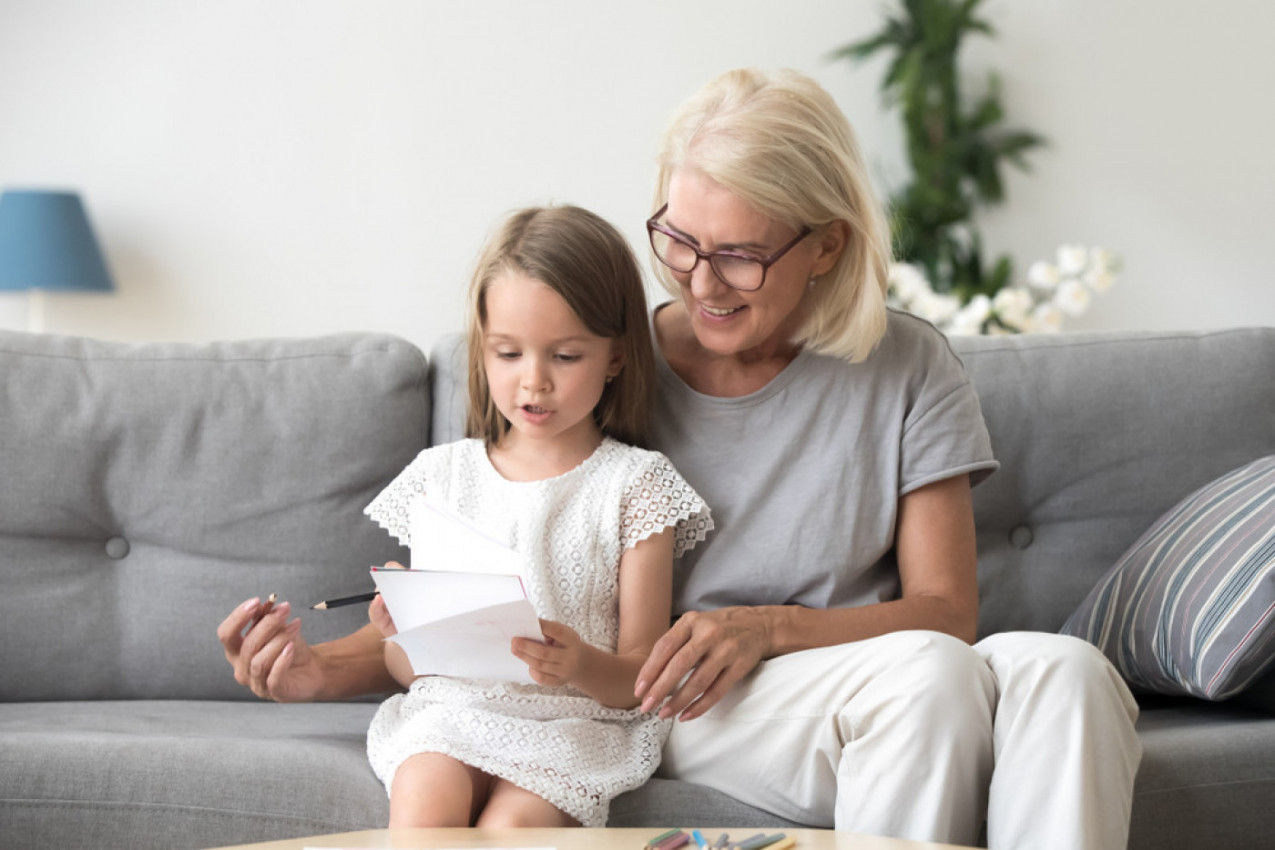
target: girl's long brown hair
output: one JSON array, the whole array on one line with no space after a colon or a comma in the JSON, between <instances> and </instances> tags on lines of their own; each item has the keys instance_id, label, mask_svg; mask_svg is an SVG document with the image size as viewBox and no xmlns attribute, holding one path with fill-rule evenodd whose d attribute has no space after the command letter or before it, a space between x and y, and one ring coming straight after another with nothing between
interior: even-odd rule
<instances>
[{"instance_id":1,"label":"girl's long brown hair","mask_svg":"<svg viewBox=\"0 0 1275 850\"><path fill-rule=\"evenodd\" d=\"M637 262L622 234L600 217L574 205L527 208L512 214L491 238L480 255L470 286L468 340L469 374L469 405L466 436L484 439L489 445L498 443L510 426L493 402L484 367L484 332L487 321L485 295L492 282L505 273L521 273L545 284L561 296L592 334L618 341L624 353L623 369L605 388L593 416L603 434L637 446L647 447L655 388L654 357L643 283Z\"/></svg>"}]
</instances>

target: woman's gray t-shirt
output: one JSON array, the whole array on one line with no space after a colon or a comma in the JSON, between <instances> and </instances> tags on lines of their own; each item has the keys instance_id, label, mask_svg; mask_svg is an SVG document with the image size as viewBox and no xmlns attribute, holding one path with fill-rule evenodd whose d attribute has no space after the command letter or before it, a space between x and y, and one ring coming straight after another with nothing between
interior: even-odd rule
<instances>
[{"instance_id":1,"label":"woman's gray t-shirt","mask_svg":"<svg viewBox=\"0 0 1275 850\"><path fill-rule=\"evenodd\" d=\"M712 509L716 531L675 563L674 613L734 605L797 604L814 608L849 607L898 598L901 584L892 551L900 497L920 487L958 474L970 474L975 483L997 468L975 391L960 361L944 337L927 322L892 310L884 339L864 362L856 364L805 350L762 390L735 399L707 396L689 388L657 353L659 384L653 448L663 452Z\"/></svg>"}]
</instances>

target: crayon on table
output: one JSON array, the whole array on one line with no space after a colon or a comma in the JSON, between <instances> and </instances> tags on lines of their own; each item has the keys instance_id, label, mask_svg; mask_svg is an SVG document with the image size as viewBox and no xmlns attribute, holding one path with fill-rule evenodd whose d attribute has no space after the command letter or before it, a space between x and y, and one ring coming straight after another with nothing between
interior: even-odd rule
<instances>
[{"instance_id":1,"label":"crayon on table","mask_svg":"<svg viewBox=\"0 0 1275 850\"><path fill-rule=\"evenodd\" d=\"M784 833L774 833L776 834L754 836L738 844L739 850L758 850L780 841L786 837Z\"/></svg>"},{"instance_id":2,"label":"crayon on table","mask_svg":"<svg viewBox=\"0 0 1275 850\"><path fill-rule=\"evenodd\" d=\"M671 829L663 833L662 833L647 841L645 845L646 848L653 848L662 842L671 838L681 831L677 829Z\"/></svg>"},{"instance_id":3,"label":"crayon on table","mask_svg":"<svg viewBox=\"0 0 1275 850\"><path fill-rule=\"evenodd\" d=\"M654 850L676 850L691 841L691 836L679 830L675 835L661 842L655 846Z\"/></svg>"},{"instance_id":4,"label":"crayon on table","mask_svg":"<svg viewBox=\"0 0 1275 850\"><path fill-rule=\"evenodd\" d=\"M790 850L796 845L796 837L786 837L772 844L766 846L765 850Z\"/></svg>"},{"instance_id":5,"label":"crayon on table","mask_svg":"<svg viewBox=\"0 0 1275 850\"><path fill-rule=\"evenodd\" d=\"M701 832L697 829L693 829L691 833L693 839L699 850L708 850L707 842Z\"/></svg>"}]
</instances>

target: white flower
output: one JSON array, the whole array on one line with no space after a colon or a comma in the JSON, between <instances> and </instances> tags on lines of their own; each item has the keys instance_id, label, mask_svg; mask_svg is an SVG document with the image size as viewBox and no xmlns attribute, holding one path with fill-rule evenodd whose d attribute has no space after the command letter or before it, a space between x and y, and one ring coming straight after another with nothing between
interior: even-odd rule
<instances>
[{"instance_id":1,"label":"white flower","mask_svg":"<svg viewBox=\"0 0 1275 850\"><path fill-rule=\"evenodd\" d=\"M1052 304L1047 302L1039 305L1033 310L1028 318L1027 326L1023 328L1025 332L1038 332L1051 333L1060 331L1064 318L1062 312Z\"/></svg>"},{"instance_id":2,"label":"white flower","mask_svg":"<svg viewBox=\"0 0 1275 850\"><path fill-rule=\"evenodd\" d=\"M991 300L984 294L978 294L954 315L944 330L953 335L975 335L981 333L984 325L991 313Z\"/></svg>"},{"instance_id":3,"label":"white flower","mask_svg":"<svg viewBox=\"0 0 1275 850\"><path fill-rule=\"evenodd\" d=\"M1029 283L1038 287L1046 289L1051 289L1058 285L1060 278L1060 271L1057 267L1044 261L1038 261L1030 265L1027 276Z\"/></svg>"},{"instance_id":4,"label":"white flower","mask_svg":"<svg viewBox=\"0 0 1275 850\"><path fill-rule=\"evenodd\" d=\"M1066 277L1077 276L1089 263L1087 247L1080 245L1063 245L1058 248L1057 253L1058 268L1061 274Z\"/></svg>"},{"instance_id":5,"label":"white flower","mask_svg":"<svg viewBox=\"0 0 1275 850\"><path fill-rule=\"evenodd\" d=\"M1035 300L1030 292L1026 288L1015 286L1008 286L1000 289L992 300L992 308L1001 320L1015 327L1021 327L1025 324L1029 312L1034 305Z\"/></svg>"},{"instance_id":6,"label":"white flower","mask_svg":"<svg viewBox=\"0 0 1275 850\"><path fill-rule=\"evenodd\" d=\"M1108 273L1114 270L1115 263L1115 259L1109 251L1103 248L1096 247L1090 253L1090 268L1092 273Z\"/></svg>"},{"instance_id":7,"label":"white flower","mask_svg":"<svg viewBox=\"0 0 1275 850\"><path fill-rule=\"evenodd\" d=\"M890 268L888 281L889 286L901 303L905 305L909 304L922 295L931 292L931 287L923 272L915 265L903 263L893 263Z\"/></svg>"},{"instance_id":8,"label":"white flower","mask_svg":"<svg viewBox=\"0 0 1275 850\"><path fill-rule=\"evenodd\" d=\"M937 325L942 325L951 319L961 307L958 297L948 294L939 294L927 291L921 294L911 302L909 309L912 313Z\"/></svg>"},{"instance_id":9,"label":"white flower","mask_svg":"<svg viewBox=\"0 0 1275 850\"><path fill-rule=\"evenodd\" d=\"M1095 291L1100 293L1105 292L1114 284L1115 280L1114 275L1104 267L1093 267L1085 273L1082 279L1084 283Z\"/></svg>"},{"instance_id":10,"label":"white flower","mask_svg":"<svg viewBox=\"0 0 1275 850\"><path fill-rule=\"evenodd\" d=\"M1090 291L1078 281L1073 279L1065 279L1058 287L1051 302L1067 315L1076 316L1083 314L1088 307L1091 300Z\"/></svg>"}]
</instances>

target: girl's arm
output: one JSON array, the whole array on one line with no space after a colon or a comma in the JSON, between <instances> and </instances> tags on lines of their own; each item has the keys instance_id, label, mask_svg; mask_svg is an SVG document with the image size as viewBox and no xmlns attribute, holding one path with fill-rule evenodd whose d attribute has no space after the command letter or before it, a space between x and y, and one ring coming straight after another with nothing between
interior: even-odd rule
<instances>
[{"instance_id":1,"label":"girl's arm","mask_svg":"<svg viewBox=\"0 0 1275 850\"><path fill-rule=\"evenodd\" d=\"M971 643L976 637L978 606L975 532L970 485L966 474L929 484L901 498L895 542L902 589L899 600L850 608L816 609L790 605L735 607L684 614L657 644L639 675L637 691L648 711L670 697L659 713L687 720L702 715L761 660L799 650L856 641L906 629L941 631Z\"/></svg>"},{"instance_id":2,"label":"girl's arm","mask_svg":"<svg viewBox=\"0 0 1275 850\"><path fill-rule=\"evenodd\" d=\"M616 653L611 653L585 643L573 629L558 623L542 621L546 643L520 638L513 641L513 653L528 664L533 679L542 684L555 685L570 684L609 708L631 708L639 703L634 689L637 676L656 642L667 629L671 614L672 562L675 531L669 528L638 543L623 553L619 569L619 633Z\"/></svg>"}]
</instances>

